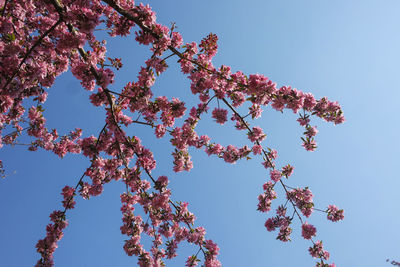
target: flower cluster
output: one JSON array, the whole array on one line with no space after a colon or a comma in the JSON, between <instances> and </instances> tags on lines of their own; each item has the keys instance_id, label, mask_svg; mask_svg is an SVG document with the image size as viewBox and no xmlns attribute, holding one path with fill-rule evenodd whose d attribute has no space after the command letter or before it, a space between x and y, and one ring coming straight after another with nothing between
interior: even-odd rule
<instances>
[{"instance_id":1,"label":"flower cluster","mask_svg":"<svg viewBox=\"0 0 400 267\"><path fill-rule=\"evenodd\" d=\"M316 235L316 228L312 225L305 222L302 226L302 235L304 239L310 239L314 236Z\"/></svg>"},{"instance_id":2,"label":"flower cluster","mask_svg":"<svg viewBox=\"0 0 400 267\"><path fill-rule=\"evenodd\" d=\"M268 212L271 208L272 201L277 198L277 194L276 193L274 190L274 185L270 180L263 185L264 193L259 195L258 198L259 201L257 210L261 211L262 212Z\"/></svg>"},{"instance_id":3,"label":"flower cluster","mask_svg":"<svg viewBox=\"0 0 400 267\"><path fill-rule=\"evenodd\" d=\"M75 189L68 186L65 186L62 191L62 193L64 200L62 201L64 208L69 209L73 209L76 203L73 199L73 197L75 193Z\"/></svg>"},{"instance_id":4,"label":"flower cluster","mask_svg":"<svg viewBox=\"0 0 400 267\"><path fill-rule=\"evenodd\" d=\"M311 256L315 258L319 258L323 259L328 260L330 256L329 252L323 249L323 246L322 241L316 241L313 246L309 248L309 252Z\"/></svg>"},{"instance_id":5,"label":"flower cluster","mask_svg":"<svg viewBox=\"0 0 400 267\"><path fill-rule=\"evenodd\" d=\"M248 135L249 140L254 143L263 141L266 137L266 136L263 132L263 130L259 127L253 127L251 132Z\"/></svg>"},{"instance_id":6,"label":"flower cluster","mask_svg":"<svg viewBox=\"0 0 400 267\"><path fill-rule=\"evenodd\" d=\"M212 117L216 120L216 122L220 124L224 124L227 120L227 116L228 112L226 109L215 108L212 113Z\"/></svg>"},{"instance_id":7,"label":"flower cluster","mask_svg":"<svg viewBox=\"0 0 400 267\"><path fill-rule=\"evenodd\" d=\"M282 173L278 170L271 170L270 173L271 180L275 182L278 182L282 176Z\"/></svg>"},{"instance_id":8,"label":"flower cluster","mask_svg":"<svg viewBox=\"0 0 400 267\"><path fill-rule=\"evenodd\" d=\"M46 238L39 240L37 244L36 243L37 252L41 254L42 258L38 261L36 266L51 266L54 264L53 259L53 254L57 247L58 247L57 243L63 236L63 230L67 227L68 223L65 219L65 212L58 211L54 211L50 216L52 223L48 224L46 228Z\"/></svg>"},{"instance_id":9,"label":"flower cluster","mask_svg":"<svg viewBox=\"0 0 400 267\"><path fill-rule=\"evenodd\" d=\"M297 208L299 208L303 215L309 218L313 211L314 204L312 200L313 196L312 192L311 192L307 187L302 189L300 188L294 189L287 192L287 197L289 200L294 202Z\"/></svg>"},{"instance_id":10,"label":"flower cluster","mask_svg":"<svg viewBox=\"0 0 400 267\"><path fill-rule=\"evenodd\" d=\"M334 205L329 205L327 209L327 219L332 221L335 222L339 221L344 219L344 213L343 209L340 209Z\"/></svg>"},{"instance_id":11,"label":"flower cluster","mask_svg":"<svg viewBox=\"0 0 400 267\"><path fill-rule=\"evenodd\" d=\"M266 227L268 231L274 231L278 228L279 228L279 232L277 238L279 240L283 242L291 241L290 236L292 232L292 228L288 226L292 223L292 218L286 215L287 209L283 206L279 206L276 211L277 216L270 218L269 217L265 223L265 227Z\"/></svg>"}]
</instances>

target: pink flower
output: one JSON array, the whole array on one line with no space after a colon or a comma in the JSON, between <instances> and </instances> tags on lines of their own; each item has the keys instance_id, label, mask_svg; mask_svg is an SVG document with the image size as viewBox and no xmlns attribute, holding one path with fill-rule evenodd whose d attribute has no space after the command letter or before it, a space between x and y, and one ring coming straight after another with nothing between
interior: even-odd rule
<instances>
[{"instance_id":1,"label":"pink flower","mask_svg":"<svg viewBox=\"0 0 400 267\"><path fill-rule=\"evenodd\" d=\"M277 225L275 221L271 218L269 218L265 223L265 227L266 227L268 231L274 231L276 229Z\"/></svg>"},{"instance_id":2,"label":"pink flower","mask_svg":"<svg viewBox=\"0 0 400 267\"><path fill-rule=\"evenodd\" d=\"M310 119L301 117L298 119L297 120L301 126L303 126L307 125L310 121Z\"/></svg>"},{"instance_id":3,"label":"pink flower","mask_svg":"<svg viewBox=\"0 0 400 267\"><path fill-rule=\"evenodd\" d=\"M183 43L183 39L181 35L177 32L173 32L172 35L171 45L177 48L179 48Z\"/></svg>"},{"instance_id":4,"label":"pink flower","mask_svg":"<svg viewBox=\"0 0 400 267\"><path fill-rule=\"evenodd\" d=\"M226 162L230 163L234 163L240 158L239 155L239 151L236 147L232 145L228 145L225 151L224 152L223 158L225 161Z\"/></svg>"},{"instance_id":5,"label":"pink flower","mask_svg":"<svg viewBox=\"0 0 400 267\"><path fill-rule=\"evenodd\" d=\"M193 230L195 231L191 231L188 236L187 240L189 243L202 244L203 240L204 240L204 236L206 232L204 228L202 227L198 227Z\"/></svg>"},{"instance_id":6,"label":"pink flower","mask_svg":"<svg viewBox=\"0 0 400 267\"><path fill-rule=\"evenodd\" d=\"M287 192L287 198L293 201L298 208L300 209L304 216L309 217L313 211L314 204L312 200L313 196L312 192L306 187L307 188L301 189L299 188L291 190Z\"/></svg>"},{"instance_id":7,"label":"pink flower","mask_svg":"<svg viewBox=\"0 0 400 267\"><path fill-rule=\"evenodd\" d=\"M282 176L282 173L278 170L271 170L270 173L271 180L275 181L273 182L278 182Z\"/></svg>"},{"instance_id":8,"label":"pink flower","mask_svg":"<svg viewBox=\"0 0 400 267\"><path fill-rule=\"evenodd\" d=\"M206 55L210 58L214 57L217 52L218 45L217 44L218 38L216 34L210 33L207 37L202 40L199 46Z\"/></svg>"},{"instance_id":9,"label":"pink flower","mask_svg":"<svg viewBox=\"0 0 400 267\"><path fill-rule=\"evenodd\" d=\"M270 180L263 185L263 189L266 191L264 193L259 195L258 198L259 202L257 207L257 211L258 210L262 212L267 212L271 209L271 205L273 200L276 199L277 195L273 188L275 186L274 185Z\"/></svg>"},{"instance_id":10,"label":"pink flower","mask_svg":"<svg viewBox=\"0 0 400 267\"><path fill-rule=\"evenodd\" d=\"M269 153L268 151L268 157L272 159L276 159L277 157L277 151L273 149L271 149Z\"/></svg>"},{"instance_id":11,"label":"pink flower","mask_svg":"<svg viewBox=\"0 0 400 267\"><path fill-rule=\"evenodd\" d=\"M330 256L329 252L328 252L323 249L323 246L322 241L316 241L313 247L309 247L309 251L311 256L314 258L319 258L327 260L329 260L329 256Z\"/></svg>"},{"instance_id":12,"label":"pink flower","mask_svg":"<svg viewBox=\"0 0 400 267\"><path fill-rule=\"evenodd\" d=\"M69 186L65 186L62 190L62 194L64 198L63 202L62 200L63 206L67 209L73 209L76 203L73 199L73 197L75 193L75 189Z\"/></svg>"},{"instance_id":13,"label":"pink flower","mask_svg":"<svg viewBox=\"0 0 400 267\"><path fill-rule=\"evenodd\" d=\"M292 232L292 228L290 227L281 227L280 230L279 235L278 233L277 239L283 242L286 242L292 240L290 239L290 235Z\"/></svg>"},{"instance_id":14,"label":"pink flower","mask_svg":"<svg viewBox=\"0 0 400 267\"><path fill-rule=\"evenodd\" d=\"M159 58L155 57L146 61L146 65L149 67L151 67L155 70L158 75L165 71L167 69L167 65L166 62Z\"/></svg>"},{"instance_id":15,"label":"pink flower","mask_svg":"<svg viewBox=\"0 0 400 267\"><path fill-rule=\"evenodd\" d=\"M156 189L159 189L166 188L167 184L168 186L169 181L167 177L165 176L160 176L157 180L155 185Z\"/></svg>"},{"instance_id":16,"label":"pink flower","mask_svg":"<svg viewBox=\"0 0 400 267\"><path fill-rule=\"evenodd\" d=\"M261 116L262 110L260 106L255 104L254 104L249 108L250 112L250 113L253 119L256 118L262 117Z\"/></svg>"},{"instance_id":17,"label":"pink flower","mask_svg":"<svg viewBox=\"0 0 400 267\"><path fill-rule=\"evenodd\" d=\"M292 175L294 168L294 167L289 164L285 166L282 169L282 175L288 178L288 177Z\"/></svg>"},{"instance_id":18,"label":"pink flower","mask_svg":"<svg viewBox=\"0 0 400 267\"><path fill-rule=\"evenodd\" d=\"M179 118L183 116L186 110L185 103L176 98L173 98L170 105L171 105L171 113L174 118Z\"/></svg>"},{"instance_id":19,"label":"pink flower","mask_svg":"<svg viewBox=\"0 0 400 267\"><path fill-rule=\"evenodd\" d=\"M111 82L112 84L114 80L114 74L112 70L107 68L108 69L102 69L98 70L98 71L100 78L98 81L98 84L103 88L107 88L107 87Z\"/></svg>"},{"instance_id":20,"label":"pink flower","mask_svg":"<svg viewBox=\"0 0 400 267\"><path fill-rule=\"evenodd\" d=\"M327 219L332 221L335 222L339 221L344 219L344 213L343 209L340 209L334 205L329 205L327 209Z\"/></svg>"},{"instance_id":21,"label":"pink flower","mask_svg":"<svg viewBox=\"0 0 400 267\"><path fill-rule=\"evenodd\" d=\"M317 147L317 145L314 139L312 138L307 137L306 139L302 138L303 139L303 143L302 146L308 151L315 151L315 150Z\"/></svg>"},{"instance_id":22,"label":"pink flower","mask_svg":"<svg viewBox=\"0 0 400 267\"><path fill-rule=\"evenodd\" d=\"M207 145L206 152L209 156L213 154L218 155L223 152L224 147L219 144L212 144L208 146Z\"/></svg>"},{"instance_id":23,"label":"pink flower","mask_svg":"<svg viewBox=\"0 0 400 267\"><path fill-rule=\"evenodd\" d=\"M219 250L220 250L217 244L215 243L211 240L206 240L205 243L205 248L207 249L210 254L210 255L215 256L219 254Z\"/></svg>"},{"instance_id":24,"label":"pink flower","mask_svg":"<svg viewBox=\"0 0 400 267\"><path fill-rule=\"evenodd\" d=\"M312 126L308 125L306 128L306 132L304 132L305 135L311 138L311 137L315 136L318 132L318 129L317 131L316 126Z\"/></svg>"},{"instance_id":25,"label":"pink flower","mask_svg":"<svg viewBox=\"0 0 400 267\"><path fill-rule=\"evenodd\" d=\"M263 141L266 137L266 136L263 132L263 130L259 127L253 127L251 132L248 134L248 138L252 141L250 142L256 143L254 142L259 142Z\"/></svg>"},{"instance_id":26,"label":"pink flower","mask_svg":"<svg viewBox=\"0 0 400 267\"><path fill-rule=\"evenodd\" d=\"M263 165L266 169L271 168L275 166L274 162L272 162L272 161L268 159L263 162L262 163Z\"/></svg>"},{"instance_id":27,"label":"pink flower","mask_svg":"<svg viewBox=\"0 0 400 267\"><path fill-rule=\"evenodd\" d=\"M286 213L287 209L282 205L281 205L277 208L276 213L279 217L285 217L286 215Z\"/></svg>"},{"instance_id":28,"label":"pink flower","mask_svg":"<svg viewBox=\"0 0 400 267\"><path fill-rule=\"evenodd\" d=\"M189 256L185 264L186 267L193 267L198 265L198 261L199 261L195 255L191 255L193 256Z\"/></svg>"},{"instance_id":29,"label":"pink flower","mask_svg":"<svg viewBox=\"0 0 400 267\"><path fill-rule=\"evenodd\" d=\"M167 245L166 253L167 259L171 259L177 256L177 255L176 251L178 247L177 242L173 239L170 241L169 241L166 243ZM193 266L195 266L194 264Z\"/></svg>"},{"instance_id":30,"label":"pink flower","mask_svg":"<svg viewBox=\"0 0 400 267\"><path fill-rule=\"evenodd\" d=\"M258 210L262 212L267 212L271 210L271 205L272 201L271 196L270 196L267 194L260 194L258 198L259 202L257 207L257 211Z\"/></svg>"},{"instance_id":31,"label":"pink flower","mask_svg":"<svg viewBox=\"0 0 400 267\"><path fill-rule=\"evenodd\" d=\"M166 127L164 125L160 124L158 125L157 125L155 130L155 134L157 138L160 138L164 136L166 132Z\"/></svg>"},{"instance_id":32,"label":"pink flower","mask_svg":"<svg viewBox=\"0 0 400 267\"><path fill-rule=\"evenodd\" d=\"M316 101L314 97L311 93L305 93L303 94L304 96L304 101L303 108L309 111L311 111L313 109L317 102Z\"/></svg>"},{"instance_id":33,"label":"pink flower","mask_svg":"<svg viewBox=\"0 0 400 267\"><path fill-rule=\"evenodd\" d=\"M222 125L227 121L227 110L218 108L215 108L212 113L212 118L216 119L216 122Z\"/></svg>"},{"instance_id":34,"label":"pink flower","mask_svg":"<svg viewBox=\"0 0 400 267\"><path fill-rule=\"evenodd\" d=\"M302 235L304 239L310 239L314 236L316 235L316 228L312 225L305 222L302 226Z\"/></svg>"},{"instance_id":35,"label":"pink flower","mask_svg":"<svg viewBox=\"0 0 400 267\"><path fill-rule=\"evenodd\" d=\"M220 261L214 258L210 257L206 257L206 259L204 263L204 266L207 267L221 267L221 265Z\"/></svg>"},{"instance_id":36,"label":"pink flower","mask_svg":"<svg viewBox=\"0 0 400 267\"><path fill-rule=\"evenodd\" d=\"M274 185L271 181L267 181L269 182L264 183L263 188L265 191L269 191L273 190L274 186Z\"/></svg>"},{"instance_id":37,"label":"pink flower","mask_svg":"<svg viewBox=\"0 0 400 267\"><path fill-rule=\"evenodd\" d=\"M258 145L254 145L252 148L252 151L254 155L257 155L262 153L262 146Z\"/></svg>"}]
</instances>

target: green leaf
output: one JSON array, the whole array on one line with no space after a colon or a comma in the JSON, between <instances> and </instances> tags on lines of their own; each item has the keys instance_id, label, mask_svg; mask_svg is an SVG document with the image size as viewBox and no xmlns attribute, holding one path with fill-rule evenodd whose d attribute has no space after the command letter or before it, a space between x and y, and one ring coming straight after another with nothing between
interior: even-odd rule
<instances>
[{"instance_id":1,"label":"green leaf","mask_svg":"<svg viewBox=\"0 0 400 267\"><path fill-rule=\"evenodd\" d=\"M10 33L8 34L8 38L11 42L15 41L16 38L14 33Z\"/></svg>"}]
</instances>

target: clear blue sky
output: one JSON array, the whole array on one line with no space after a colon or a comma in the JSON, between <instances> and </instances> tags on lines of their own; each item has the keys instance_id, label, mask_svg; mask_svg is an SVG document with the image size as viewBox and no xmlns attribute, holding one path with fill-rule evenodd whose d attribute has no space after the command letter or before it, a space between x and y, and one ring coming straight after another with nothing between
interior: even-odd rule
<instances>
[{"instance_id":1,"label":"clear blue sky","mask_svg":"<svg viewBox=\"0 0 400 267\"><path fill-rule=\"evenodd\" d=\"M278 164L290 163L296 167L290 182L291 186L309 186L314 194L316 207L324 208L333 203L345 209L345 221L333 224L322 214L315 212L308 221L318 226L318 238L322 239L334 262L340 267L369 266L391 266L385 262L387 258L400 261L400 237L399 224L400 182L398 173L400 120L398 114L400 91L400 2L396 0L345 0L329 1L325 0L191 1L158 1L151 3L161 23L168 25L172 22L176 23L186 42L199 41L211 31L219 36L219 51L214 62L215 67L223 64L246 73L262 73L281 85L289 85L321 97L339 101L345 113L346 123L336 126L314 119L319 131L317 138L319 148L314 152L306 152L301 146L300 138L302 131L291 111L280 113L267 108L255 124L263 127L268 135L265 144L278 150L279 155ZM219 244L222 266L314 266L314 261L308 254L307 249L310 243L302 240L297 222L292 236L293 242L283 243L275 240L276 233L267 232L264 226L266 216L256 211L257 197L268 175L260 164L260 159L229 165L200 151L191 150L195 168L189 173L172 173L171 147L167 138L160 140L150 137L151 130L135 125L130 131L141 137L145 145L153 148L157 162L156 175L166 175L170 178L175 200L188 201L190 210L197 215L197 225L207 228L207 236ZM48 214L61 207L61 190L66 184L74 185L90 162L79 156L68 156L62 160L46 152L28 152L25 147L6 147L0 150L0 155L10 176L0 182L0 266L32 266L39 257L35 250L36 241L45 235L45 226L49 223ZM122 248L124 238L120 233L121 218L119 196L123 189L121 184L113 183L106 186L103 195L86 201L78 199L76 208L67 214L69 225L55 255L56 266L136 266L136 259L125 255ZM83 128L85 135L97 134L103 125L103 111L87 104L89 95L69 73L58 79L55 86L50 89L48 101L45 105L49 128L58 127L61 133L77 127ZM147 48L137 46L132 37L109 41L109 56L123 57L124 68L117 73L116 89L136 78L138 68L148 56ZM189 83L170 59L171 68L156 81L155 92L160 95L176 96L191 103ZM234 131L230 125L218 126L209 118L198 127L199 134L208 133L214 140L226 145L230 143L240 145L249 144L242 132ZM175 260L167 262L167 266L183 266L186 256L198 251L192 246L185 246L177 252L181 255Z\"/></svg>"}]
</instances>

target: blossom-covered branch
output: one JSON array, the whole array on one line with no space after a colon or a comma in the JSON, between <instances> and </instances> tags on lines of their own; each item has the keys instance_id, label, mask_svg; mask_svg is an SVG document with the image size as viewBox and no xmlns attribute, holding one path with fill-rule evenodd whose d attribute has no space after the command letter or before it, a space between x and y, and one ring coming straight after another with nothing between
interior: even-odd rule
<instances>
[{"instance_id":1,"label":"blossom-covered branch","mask_svg":"<svg viewBox=\"0 0 400 267\"><path fill-rule=\"evenodd\" d=\"M126 131L136 124L152 127L155 137L168 139L172 146L173 168L174 172L189 171L194 167L189 151L190 147L202 150L209 155L214 155L228 163L234 163L241 159L250 159L249 154L259 155L270 179L263 184L263 193L258 196L258 210L265 213L272 209L272 201L278 198L275 187L279 183L283 188L285 195L274 216L266 219L265 226L269 232L279 228L277 239L287 242L293 230L290 226L296 215L301 224L301 235L312 242L309 252L313 258L320 258L316 266L328 266L329 253L323 248L322 241L313 241L317 231L315 226L305 221L314 211L313 195L308 187L302 188L292 187L282 181L292 175L294 167L288 164L280 168L275 166L277 151L262 144L266 137L263 129L245 121L258 119L266 106L281 112L286 109L298 114L298 123L305 128L302 146L309 151L315 150L317 129L310 124L312 116L338 125L344 121L343 113L337 102L331 102L325 97L317 99L310 93L305 93L289 86L279 86L264 75L258 74L246 75L240 71L232 72L229 66L214 67L212 61L218 50L218 36L210 34L197 43L185 43L174 25L170 28L157 22L155 14L149 5L137 4L132 0L69 0L29 1L5 1L1 11L0 26L0 59L12 64L0 64L0 146L16 144L25 131L30 138L29 150L45 149L61 157L70 153L82 154L91 161L90 166L81 177L75 187L65 186L62 192L64 211L54 211L50 217L52 222L46 229L46 237L38 242L37 250L42 256L36 266L52 266L54 252L66 226L66 211L74 208L77 191L84 199L102 194L104 184L114 181L122 182L127 190L121 194L122 234L128 236L123 248L128 256L136 256L139 266L164 266L165 260L176 257L178 245L183 241L197 245L197 253L187 257L186 266L195 266L203 260L205 266L221 266L218 258L219 248L214 241L205 238L205 228L194 226L195 216L189 211L187 202L173 202L173 191L168 188L169 180L165 175L155 177L156 161L151 149L141 144L140 136L129 136ZM90 104L105 110L104 127L97 136L82 137L83 130L78 128L60 136L57 129L47 129L44 104L49 90L57 77L69 69L90 94ZM106 57L106 42L98 40L93 32L102 24L106 25L110 37L125 36L134 31L136 42L150 47L151 55L143 64L136 79L129 82L121 89L112 88L116 75L115 71L123 67L121 59ZM152 88L158 76L165 72L174 57L182 71L190 81L190 93L198 96L198 101L189 109L182 100L156 95ZM250 145L239 146L232 144L226 146L212 141L211 136L197 134L196 128L211 108L211 117L217 124L224 125L230 119L235 122L235 129L245 132ZM330 204L325 211L330 221L343 220L343 210ZM151 249L145 248L142 236L148 236L152 242ZM238 111L239 106L249 110L244 117ZM293 212L292 216L288 215L288 203ZM181 124L176 123L178 118L185 118ZM31 105L27 99L32 99L37 104ZM91 183L82 181L87 176ZM227 108L219 106L220 100ZM0 160L2 175L4 170ZM142 214L148 217L143 221Z\"/></svg>"}]
</instances>

